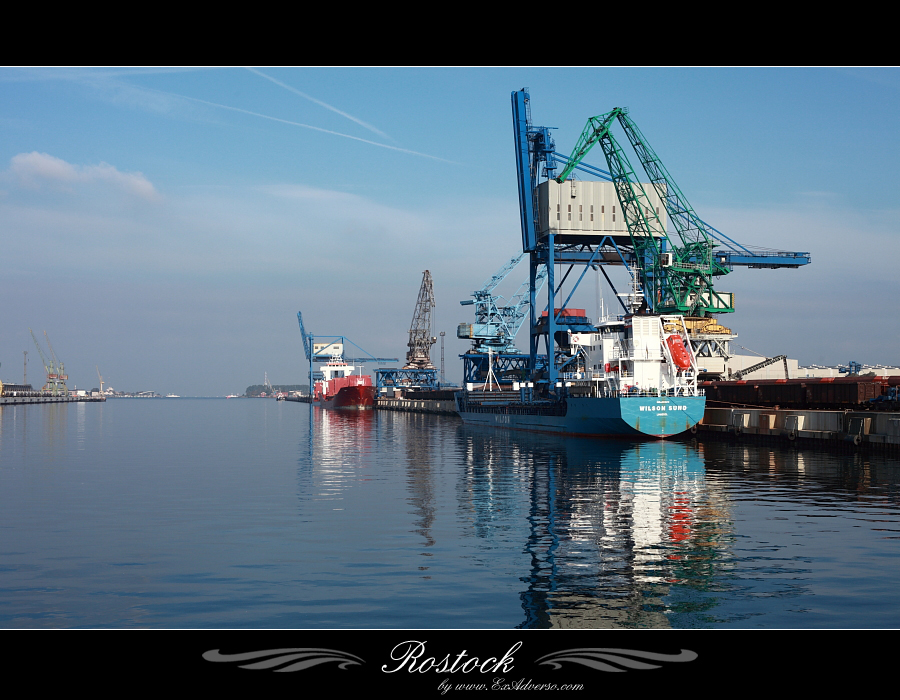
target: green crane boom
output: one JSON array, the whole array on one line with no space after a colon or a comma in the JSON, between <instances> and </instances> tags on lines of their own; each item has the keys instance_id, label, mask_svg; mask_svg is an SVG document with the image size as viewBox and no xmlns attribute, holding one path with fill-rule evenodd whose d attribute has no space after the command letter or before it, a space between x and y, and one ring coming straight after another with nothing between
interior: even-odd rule
<instances>
[{"instance_id":1,"label":"green crane boom","mask_svg":"<svg viewBox=\"0 0 900 700\"><path fill-rule=\"evenodd\" d=\"M49 383L51 376L55 379L55 367L50 364L45 357L41 347L38 343L37 339L34 335L33 330L29 329L33 339L33 341L38 351L45 369Z\"/></svg>"},{"instance_id":2,"label":"green crane boom","mask_svg":"<svg viewBox=\"0 0 900 700\"><path fill-rule=\"evenodd\" d=\"M663 203L681 241L681 245L672 249L671 266L686 273L695 275L696 295L690 299L693 311L699 308L706 312L729 312L734 310L732 296L714 292L712 277L725 275L730 271L723 260L716 260L714 248L718 245L707 230L707 226L701 221L659 158L625 110L620 110L618 119L650 180Z\"/></svg>"},{"instance_id":3,"label":"green crane boom","mask_svg":"<svg viewBox=\"0 0 900 700\"><path fill-rule=\"evenodd\" d=\"M599 143L604 154L634 249L645 299L655 313L675 313L693 316L734 311L733 299L730 294L717 293L714 289L713 277L728 273L728 268L714 257L715 243L643 136L621 107L606 114L590 118L557 182L563 182L580 163L594 145ZM671 239L621 147L609 131L616 119L621 123L662 201L678 235L677 243Z\"/></svg>"}]
</instances>

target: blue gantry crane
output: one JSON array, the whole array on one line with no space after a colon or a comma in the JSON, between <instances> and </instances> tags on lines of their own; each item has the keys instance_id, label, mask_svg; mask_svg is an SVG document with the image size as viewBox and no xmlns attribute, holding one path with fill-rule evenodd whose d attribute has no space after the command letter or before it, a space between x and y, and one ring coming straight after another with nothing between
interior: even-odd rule
<instances>
[{"instance_id":1,"label":"blue gantry crane","mask_svg":"<svg viewBox=\"0 0 900 700\"><path fill-rule=\"evenodd\" d=\"M508 300L493 292L527 255L523 252L507 261L481 288L471 293L473 298L459 302L464 306L474 306L475 322L458 324L457 338L472 340L472 348L461 356L464 363L464 383L484 381L490 367L501 376L524 376L528 363L528 355L520 352L515 344L515 338L527 315L530 301L530 283L527 279ZM538 293L542 287L547 275L546 267L540 267L535 278Z\"/></svg>"},{"instance_id":2,"label":"blue gantry crane","mask_svg":"<svg viewBox=\"0 0 900 700\"><path fill-rule=\"evenodd\" d=\"M457 338L473 340L473 352L486 352L489 346L494 353L518 353L515 343L515 338L525 318L529 299L528 281L523 282L514 295L508 300L494 293L495 288L515 269L525 256L524 252L510 260L479 289L472 293L472 299L460 301L462 306L473 305L475 313L475 323L460 323L457 330ZM546 267L540 267L536 278L539 292L546 278Z\"/></svg>"},{"instance_id":3,"label":"blue gantry crane","mask_svg":"<svg viewBox=\"0 0 900 700\"><path fill-rule=\"evenodd\" d=\"M523 251L530 259L530 310L529 374L553 393L559 368L556 361L549 363L546 373L538 377L539 345L543 337L549 358L560 354L556 344L557 331L570 329L571 316L564 311L588 269L610 264L626 266L649 311L657 313L676 313L701 322L734 310L733 296L716 288L717 280L737 266L756 268L799 267L810 263L810 253L759 249L740 244L700 219L626 110L619 108L590 119L570 156L557 152L549 128L532 125L528 89L511 93ZM611 129L617 123L623 128L649 179L649 187L640 182ZM535 281L541 265L547 270L547 317L538 317ZM584 268L564 302L558 306L556 298L569 274L577 265ZM608 170L585 164L584 159L594 145L601 146ZM557 285L553 269L560 264L569 266L562 281ZM585 173L600 182L569 179L575 169Z\"/></svg>"}]
</instances>

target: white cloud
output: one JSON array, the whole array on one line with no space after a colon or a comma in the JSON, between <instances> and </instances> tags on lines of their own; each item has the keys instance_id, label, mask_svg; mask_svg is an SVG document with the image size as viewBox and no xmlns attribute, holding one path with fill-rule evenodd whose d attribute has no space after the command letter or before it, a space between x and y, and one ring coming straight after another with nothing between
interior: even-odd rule
<instances>
[{"instance_id":1,"label":"white cloud","mask_svg":"<svg viewBox=\"0 0 900 700\"><path fill-rule=\"evenodd\" d=\"M101 161L100 165L77 166L51 155L34 151L30 153L21 153L12 158L8 172L20 186L38 190L44 184L69 186L79 184L105 183L131 195L148 200L156 199L158 194L153 185L141 172L123 173L113 166Z\"/></svg>"},{"instance_id":2,"label":"white cloud","mask_svg":"<svg viewBox=\"0 0 900 700\"><path fill-rule=\"evenodd\" d=\"M72 165L61 159L49 155L34 152L18 154L11 159L10 172L18 180L19 184L29 187L35 188L39 186L39 181L48 180L69 183L77 181L77 171Z\"/></svg>"},{"instance_id":3,"label":"white cloud","mask_svg":"<svg viewBox=\"0 0 900 700\"><path fill-rule=\"evenodd\" d=\"M783 207L759 209L703 209L708 221L743 245L810 252L812 263L799 269L757 270L738 268L718 283L718 289L735 293L737 312L719 320L739 333L734 349L740 344L770 355L784 353L803 362L836 363L858 358L863 362L896 362L897 328L890 313L890 302L900 289L892 268L896 246L898 210L858 209L844 206L840 194L806 193Z\"/></svg>"},{"instance_id":4,"label":"white cloud","mask_svg":"<svg viewBox=\"0 0 900 700\"><path fill-rule=\"evenodd\" d=\"M81 172L83 179L94 181L104 181L143 199L153 199L158 196L154 186L140 172L132 173L122 173L114 167L104 162L96 166L85 166Z\"/></svg>"}]
</instances>

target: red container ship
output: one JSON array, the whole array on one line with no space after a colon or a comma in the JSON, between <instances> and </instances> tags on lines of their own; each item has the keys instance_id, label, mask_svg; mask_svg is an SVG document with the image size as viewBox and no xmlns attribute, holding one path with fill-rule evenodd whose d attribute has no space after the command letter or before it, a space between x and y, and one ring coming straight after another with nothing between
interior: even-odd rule
<instances>
[{"instance_id":1,"label":"red container ship","mask_svg":"<svg viewBox=\"0 0 900 700\"><path fill-rule=\"evenodd\" d=\"M315 382L313 396L313 404L330 409L355 409L359 410L370 409L374 408L375 388L370 375L355 375L351 374L357 368L339 359L335 359L321 367L324 378Z\"/></svg>"},{"instance_id":2,"label":"red container ship","mask_svg":"<svg viewBox=\"0 0 900 700\"><path fill-rule=\"evenodd\" d=\"M306 357L310 364L309 375L312 392L311 403L325 408L344 409L374 409L376 388L370 375L353 374L354 370L363 368L350 365L347 361L360 364L370 361L383 362L397 362L398 358L377 358L367 353L368 357L356 358L344 358L345 341L356 345L342 336L317 336L318 342L305 330L301 313L297 312L298 320L303 340ZM317 364L321 365L321 379L314 379L313 367Z\"/></svg>"}]
</instances>

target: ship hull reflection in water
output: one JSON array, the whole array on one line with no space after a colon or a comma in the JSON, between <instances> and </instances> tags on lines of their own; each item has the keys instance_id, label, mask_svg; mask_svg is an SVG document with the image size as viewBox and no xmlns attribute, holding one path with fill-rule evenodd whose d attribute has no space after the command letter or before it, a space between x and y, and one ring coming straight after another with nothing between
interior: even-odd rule
<instances>
[{"instance_id":1,"label":"ship hull reflection in water","mask_svg":"<svg viewBox=\"0 0 900 700\"><path fill-rule=\"evenodd\" d=\"M467 484L472 491L473 516L476 532L498 517L491 498L482 497L498 486L494 478L506 469L520 472L530 483L527 539L521 543L530 560L527 572L523 572L521 600L525 616L520 628L670 627L668 598L675 587L709 588L728 558L733 537L725 497L708 489L703 458L695 444L669 441L635 443L589 439L510 436L464 428L459 437L466 445Z\"/></svg>"},{"instance_id":2,"label":"ship hull reflection in water","mask_svg":"<svg viewBox=\"0 0 900 700\"><path fill-rule=\"evenodd\" d=\"M122 402L1 407L0 414L0 524L3 534L0 627L426 629L588 627L878 628L900 626L900 462L891 455L729 442L620 442L471 427L439 415L381 411L331 411L299 403L185 399L175 402Z\"/></svg>"}]
</instances>

